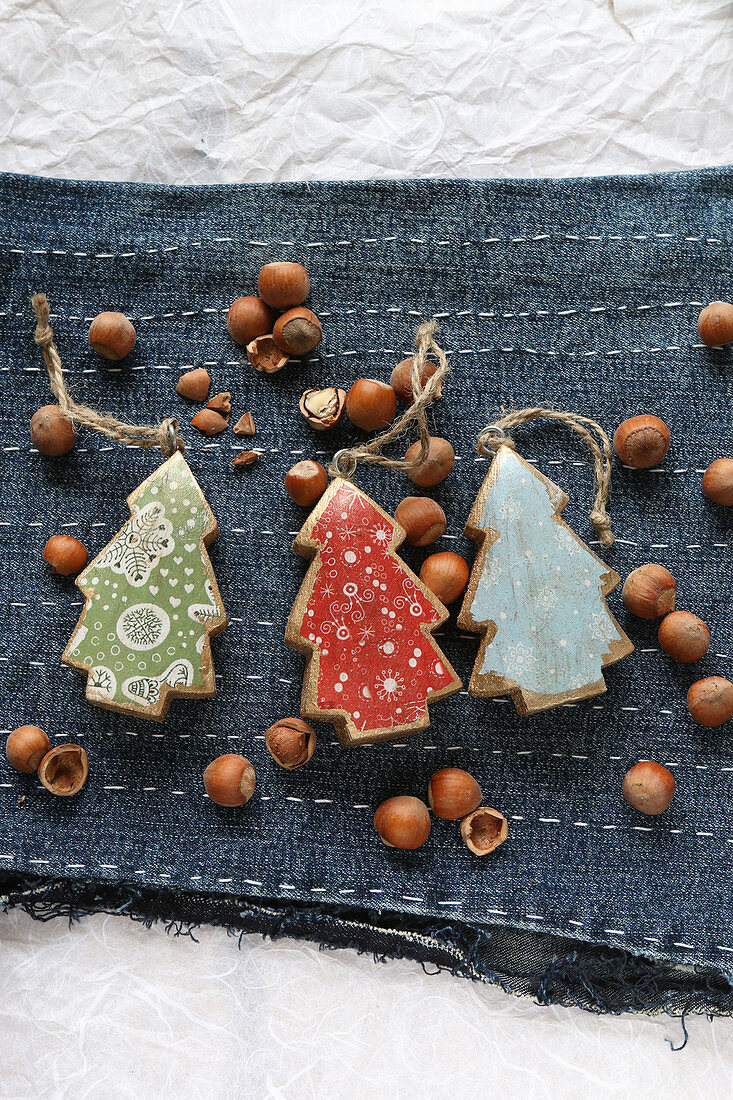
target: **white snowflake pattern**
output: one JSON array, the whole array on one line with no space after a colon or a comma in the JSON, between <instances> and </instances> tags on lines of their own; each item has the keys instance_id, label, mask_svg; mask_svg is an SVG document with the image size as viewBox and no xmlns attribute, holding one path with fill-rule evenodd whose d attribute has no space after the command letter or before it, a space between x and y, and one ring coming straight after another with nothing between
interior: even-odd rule
<instances>
[{"instance_id":1,"label":"white snowflake pattern","mask_svg":"<svg viewBox=\"0 0 733 1100\"><path fill-rule=\"evenodd\" d=\"M400 697L404 689L404 679L397 673L390 669L384 671L377 677L376 684L377 691L380 699L394 699Z\"/></svg>"},{"instance_id":2,"label":"white snowflake pattern","mask_svg":"<svg viewBox=\"0 0 733 1100\"><path fill-rule=\"evenodd\" d=\"M535 666L536 660L534 648L519 642L513 645L507 645L505 652L506 675L511 678L520 682L527 672Z\"/></svg>"},{"instance_id":3,"label":"white snowflake pattern","mask_svg":"<svg viewBox=\"0 0 733 1100\"><path fill-rule=\"evenodd\" d=\"M147 582L153 569L163 557L171 553L175 547L171 522L165 518L165 505L159 502L152 502L139 509L135 504L131 518L112 543L106 548L95 562L95 568L109 567L114 573L123 575L133 587L140 587Z\"/></svg>"},{"instance_id":4,"label":"white snowflake pattern","mask_svg":"<svg viewBox=\"0 0 733 1100\"><path fill-rule=\"evenodd\" d=\"M388 544L391 538L391 533L386 526L378 526L372 530L372 537L377 543L384 544Z\"/></svg>"},{"instance_id":5,"label":"white snowflake pattern","mask_svg":"<svg viewBox=\"0 0 733 1100\"><path fill-rule=\"evenodd\" d=\"M129 607L119 616L116 626L117 633L123 644L136 651L152 649L166 638L170 629L170 619L164 610L153 603L141 603Z\"/></svg>"},{"instance_id":6,"label":"white snowflake pattern","mask_svg":"<svg viewBox=\"0 0 733 1100\"><path fill-rule=\"evenodd\" d=\"M358 505L359 509L366 510L367 506L362 493L353 483L346 482L341 487L338 493L338 499L348 511L354 508Z\"/></svg>"},{"instance_id":7,"label":"white snowflake pattern","mask_svg":"<svg viewBox=\"0 0 733 1100\"><path fill-rule=\"evenodd\" d=\"M535 601L538 606L546 610L551 610L557 608L560 600L560 593L559 589L550 585L546 585L537 590Z\"/></svg>"}]
</instances>

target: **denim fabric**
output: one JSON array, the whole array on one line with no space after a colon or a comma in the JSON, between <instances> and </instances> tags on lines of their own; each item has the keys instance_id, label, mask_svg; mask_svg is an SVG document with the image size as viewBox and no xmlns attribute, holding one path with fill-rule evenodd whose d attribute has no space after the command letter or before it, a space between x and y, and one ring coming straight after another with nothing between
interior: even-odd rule
<instances>
[{"instance_id":1,"label":"denim fabric","mask_svg":"<svg viewBox=\"0 0 733 1100\"><path fill-rule=\"evenodd\" d=\"M0 870L108 889L124 884L177 897L231 897L291 913L287 931L318 936L319 918L347 906L364 927L420 920L458 940L462 930L492 925L508 960L529 937L556 937L577 978L584 959L605 948L670 964L701 964L726 977L733 971L733 903L728 881L733 830L733 728L698 728L686 714L685 689L701 675L733 673L731 604L731 513L701 496L701 473L715 456L732 453L733 356L700 346L695 322L702 303L732 296L733 173L718 171L592 180L375 182L191 188L85 183L0 175L0 418L4 633L0 678L4 729L34 721L56 740L77 739L90 753L90 780L78 798L54 800L35 781L0 763ZM626 416L648 410L665 418L673 434L669 457L658 470L615 469L612 514L618 544L603 556L623 576L646 560L662 561L678 578L678 606L698 612L712 627L712 651L694 667L677 665L659 651L655 627L626 615L617 589L608 602L638 649L607 672L606 695L523 720L506 700L478 701L462 693L432 707L432 728L402 741L345 751L324 725L312 763L294 774L278 770L264 747L263 730L278 717L298 713L303 659L284 646L283 630L306 567L290 548L304 515L283 492L284 473L301 456L323 459L361 435L346 425L326 435L312 434L296 410L305 387L349 383L363 375L387 379L394 364L409 354L416 324L437 315L453 369L433 415L436 431L455 443L456 470L434 493L448 513L448 535L426 551L403 550L413 569L435 548L474 554L461 531L487 467L474 448L475 435L501 407L548 403L595 417L610 431ZM60 352L76 397L135 422L179 414L189 446L186 456L221 526L210 553L231 625L212 643L219 691L211 701L174 703L162 727L89 706L82 676L58 663L82 605L72 581L50 576L40 556L48 535L67 530L96 554L129 515L124 499L162 460L154 452L126 449L86 432L67 459L46 460L31 449L27 424L35 408L51 400L28 299L36 289L48 293ZM270 378L256 374L227 336L224 313L235 296L254 292L261 263L287 257L304 260L312 279L311 305L323 320L325 338L315 354ZM479 860L465 850L455 824L435 820L429 842L415 854L385 849L372 829L372 809L390 793L424 794L430 774L444 764L466 766L509 820L510 838L495 856ZM251 469L231 470L232 434L206 442L187 425L193 410L174 391L179 371L204 364L212 375L212 391L231 389L235 415L252 410L263 457ZM597 549L588 520L592 489L588 457L560 426L533 424L515 433L521 452L571 495L564 518ZM203 797L201 772L214 755L244 752L257 768L258 792L246 811L221 809ZM674 769L678 795L659 819L641 818L620 797L621 777L638 758L656 758ZM139 343L123 365L109 365L94 355L85 340L90 317L109 307L133 318ZM357 482L390 512L413 487L404 474L360 468ZM465 682L476 656L477 638L457 631L453 614L439 641ZM495 958L483 976L503 971Z\"/></svg>"}]
</instances>

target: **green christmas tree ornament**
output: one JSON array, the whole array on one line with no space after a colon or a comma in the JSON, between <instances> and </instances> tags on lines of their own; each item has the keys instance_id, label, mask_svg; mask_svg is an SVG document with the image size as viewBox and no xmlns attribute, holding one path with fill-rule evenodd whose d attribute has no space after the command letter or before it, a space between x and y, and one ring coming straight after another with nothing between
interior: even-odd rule
<instances>
[{"instance_id":1,"label":"green christmas tree ornament","mask_svg":"<svg viewBox=\"0 0 733 1100\"><path fill-rule=\"evenodd\" d=\"M133 716L162 721L173 697L210 697L216 693L210 638L225 628L227 619L206 547L218 536L217 522L183 455L177 451L129 496L130 518L112 541L86 567L76 582L86 601L76 629L63 654L63 662L87 675L86 697L92 703Z\"/></svg>"},{"instance_id":2,"label":"green christmas tree ornament","mask_svg":"<svg viewBox=\"0 0 733 1100\"><path fill-rule=\"evenodd\" d=\"M138 448L159 447L168 459L127 498L131 517L115 537L80 574L76 582L86 600L77 627L62 656L63 662L87 675L86 698L94 704L132 716L162 721L173 697L212 697L216 690L210 639L228 624L207 548L218 535L218 524L183 455L184 446L175 416L154 425L133 425L74 401L68 390L50 322L50 308L45 294L37 293L31 300L38 322L33 338L42 351L50 385L64 417L79 425L100 433L117 442Z\"/></svg>"}]
</instances>

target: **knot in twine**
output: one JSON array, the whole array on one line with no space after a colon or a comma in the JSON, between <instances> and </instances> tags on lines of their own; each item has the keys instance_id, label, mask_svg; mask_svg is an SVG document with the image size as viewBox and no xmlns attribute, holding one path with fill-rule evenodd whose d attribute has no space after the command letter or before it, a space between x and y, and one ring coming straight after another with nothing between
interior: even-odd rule
<instances>
[{"instance_id":1,"label":"knot in twine","mask_svg":"<svg viewBox=\"0 0 733 1100\"><path fill-rule=\"evenodd\" d=\"M430 439L426 410L434 399L441 396L443 380L450 368L445 353L435 340L438 325L434 320L420 324L415 336L416 353L412 359L411 381L413 402L384 432L367 443L351 448L344 448L336 453L329 468L329 474L333 477L351 478L359 463L372 463L398 470L411 470L424 462L429 453ZM418 424L420 448L416 458L409 460L389 458L381 453L384 447L403 435L414 420ZM422 374L431 352L438 362L435 372L423 383Z\"/></svg>"},{"instance_id":2,"label":"knot in twine","mask_svg":"<svg viewBox=\"0 0 733 1100\"><path fill-rule=\"evenodd\" d=\"M478 433L477 448L480 454L486 456L497 451L499 447L504 446L516 451L515 441L506 434L507 430L535 419L542 418L559 421L577 433L584 441L593 457L596 489L596 495L589 518L599 537L601 546L611 547L615 540L608 511L613 461L613 454L610 441L604 429L593 419L574 413L549 409L542 406L511 411ZM598 439L591 432L596 432Z\"/></svg>"},{"instance_id":3,"label":"knot in twine","mask_svg":"<svg viewBox=\"0 0 733 1100\"><path fill-rule=\"evenodd\" d=\"M32 305L37 317L37 324L34 336L36 344L41 348L47 369L50 386L64 416L75 424L88 427L124 444L142 447L159 446L164 455L169 456L178 450L183 451L185 446L178 432L178 419L171 416L157 425L132 425L119 420L109 413L101 413L74 401L64 381L62 364L54 339L53 330L49 323L49 305L45 294L37 293L32 297Z\"/></svg>"}]
</instances>

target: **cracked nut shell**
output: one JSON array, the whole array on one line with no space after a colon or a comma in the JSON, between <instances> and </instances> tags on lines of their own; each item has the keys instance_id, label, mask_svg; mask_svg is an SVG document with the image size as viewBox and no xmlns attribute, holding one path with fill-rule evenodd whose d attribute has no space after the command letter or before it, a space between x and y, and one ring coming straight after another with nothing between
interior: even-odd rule
<instances>
[{"instance_id":1,"label":"cracked nut shell","mask_svg":"<svg viewBox=\"0 0 733 1100\"><path fill-rule=\"evenodd\" d=\"M179 378L176 388L179 395L189 400L199 402L206 400L209 390L211 380L208 372L203 368L196 368L183 373Z\"/></svg>"},{"instance_id":2,"label":"cracked nut shell","mask_svg":"<svg viewBox=\"0 0 733 1100\"><path fill-rule=\"evenodd\" d=\"M306 764L311 758L315 750L316 740L315 729L300 718L284 718L270 726L265 733L265 745L276 763L288 770L294 770Z\"/></svg>"},{"instance_id":3,"label":"cracked nut shell","mask_svg":"<svg viewBox=\"0 0 733 1100\"><path fill-rule=\"evenodd\" d=\"M246 351L250 363L259 372L267 374L276 373L289 363L289 357L281 351L271 333L259 337L247 345Z\"/></svg>"},{"instance_id":4,"label":"cracked nut shell","mask_svg":"<svg viewBox=\"0 0 733 1100\"><path fill-rule=\"evenodd\" d=\"M228 424L228 419L211 409L204 408L193 417L191 422L193 426L207 436L211 436L223 432L226 428Z\"/></svg>"},{"instance_id":5,"label":"cracked nut shell","mask_svg":"<svg viewBox=\"0 0 733 1100\"><path fill-rule=\"evenodd\" d=\"M303 392L299 404L300 411L309 425L317 431L327 431L339 424L343 417L345 409L346 395L344 390L333 387L322 389L310 389Z\"/></svg>"},{"instance_id":6,"label":"cracked nut shell","mask_svg":"<svg viewBox=\"0 0 733 1100\"><path fill-rule=\"evenodd\" d=\"M86 782L89 772L89 764L87 754L83 747L72 743L55 746L42 759L38 769L38 776L44 787L56 796L69 797L79 792Z\"/></svg>"},{"instance_id":7,"label":"cracked nut shell","mask_svg":"<svg viewBox=\"0 0 733 1100\"><path fill-rule=\"evenodd\" d=\"M460 826L461 834L466 847L475 855L484 856L492 852L508 838L508 824L506 818L498 810L485 806L480 806L462 820Z\"/></svg>"}]
</instances>

